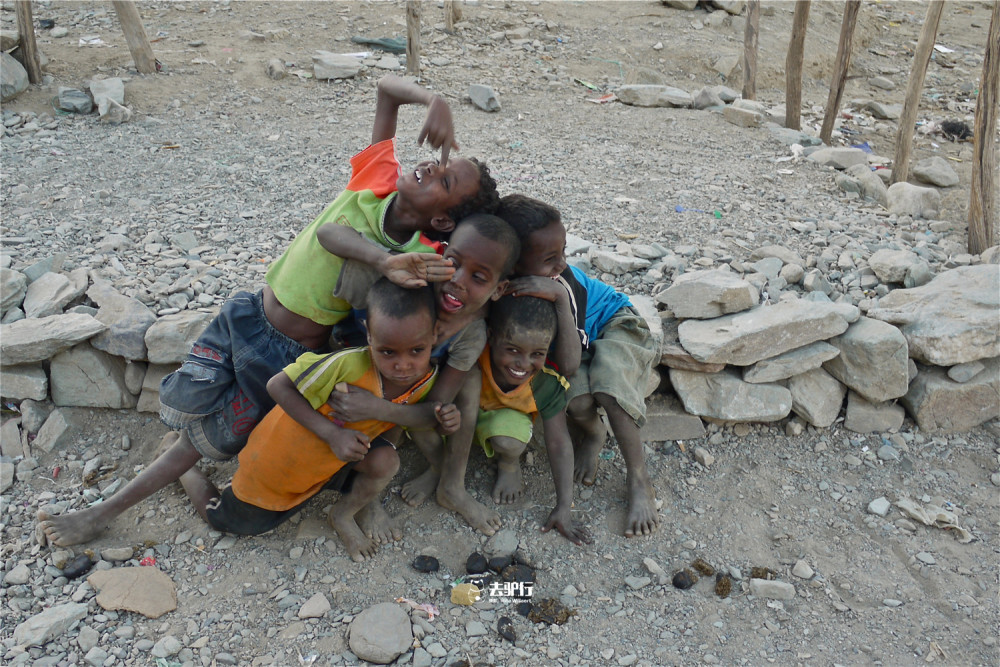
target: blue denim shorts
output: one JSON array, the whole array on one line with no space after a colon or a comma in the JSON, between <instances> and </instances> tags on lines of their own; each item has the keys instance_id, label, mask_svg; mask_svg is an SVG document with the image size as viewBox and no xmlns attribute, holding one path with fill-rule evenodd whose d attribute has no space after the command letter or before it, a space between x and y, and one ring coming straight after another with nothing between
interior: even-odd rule
<instances>
[{"instance_id":1,"label":"blue denim shorts","mask_svg":"<svg viewBox=\"0 0 1000 667\"><path fill-rule=\"evenodd\" d=\"M225 460L236 456L246 444L250 432L275 404L266 390L267 381L309 349L276 330L264 315L262 293L239 292L230 298L195 343L181 367L161 380L160 393L160 420L169 428L185 431L196 450L203 456L218 460Z\"/></svg>"}]
</instances>

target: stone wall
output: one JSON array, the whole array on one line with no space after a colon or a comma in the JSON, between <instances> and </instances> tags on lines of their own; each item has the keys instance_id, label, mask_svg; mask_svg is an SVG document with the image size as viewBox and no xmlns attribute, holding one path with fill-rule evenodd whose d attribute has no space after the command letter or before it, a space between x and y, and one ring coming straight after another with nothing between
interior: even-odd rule
<instances>
[{"instance_id":1,"label":"stone wall","mask_svg":"<svg viewBox=\"0 0 1000 667\"><path fill-rule=\"evenodd\" d=\"M648 384L649 414L643 437L651 441L695 439L705 435L703 420L735 423L788 421L788 433L800 432L805 424L826 429L842 418L844 428L861 433L894 431L901 427L907 412L922 431L934 433L965 431L1000 415L1000 265L986 263L952 268L921 280L918 287L882 290L882 296L857 303L829 288L827 278L815 270L807 274L785 251L764 248L752 264L691 271L676 266L674 279L654 288L655 297L631 296L661 346L660 363ZM4 424L1 453L6 457L29 456L28 434L35 436L32 447L51 452L72 429L72 420L58 408L83 407L129 409L157 413L159 380L179 365L216 312L192 302L189 309L159 317L140 301L120 294L111 284L82 269L65 274L51 270L34 276L3 267L0 342L0 394L19 405L21 418ZM579 253L572 261L609 278L617 272L649 269L657 252L637 247L627 255L596 249L574 239ZM922 268L910 252L878 251L868 259L873 274L886 285L897 286Z\"/></svg>"}]
</instances>

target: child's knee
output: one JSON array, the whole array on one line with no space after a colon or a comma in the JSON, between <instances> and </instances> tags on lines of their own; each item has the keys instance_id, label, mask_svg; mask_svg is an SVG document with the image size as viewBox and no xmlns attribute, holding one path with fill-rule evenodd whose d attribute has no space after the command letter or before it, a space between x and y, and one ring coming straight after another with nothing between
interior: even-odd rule
<instances>
[{"instance_id":1,"label":"child's knee","mask_svg":"<svg viewBox=\"0 0 1000 667\"><path fill-rule=\"evenodd\" d=\"M400 460L397 452L392 446L382 446L369 451L362 463L357 466L358 470L377 478L390 478L394 476L398 470L400 465Z\"/></svg>"},{"instance_id":2,"label":"child's knee","mask_svg":"<svg viewBox=\"0 0 1000 667\"><path fill-rule=\"evenodd\" d=\"M592 395L594 402L610 414L612 412L618 412L622 411L620 406L615 398L609 394L601 392L597 392Z\"/></svg>"},{"instance_id":3,"label":"child's knee","mask_svg":"<svg viewBox=\"0 0 1000 667\"><path fill-rule=\"evenodd\" d=\"M518 457L525 451L527 444L515 438L507 436L494 436L488 440L495 453L501 456L511 458Z\"/></svg>"},{"instance_id":4,"label":"child's knee","mask_svg":"<svg viewBox=\"0 0 1000 667\"><path fill-rule=\"evenodd\" d=\"M570 400L567 406L567 414L575 420L579 421L591 417L597 407L592 394L582 394Z\"/></svg>"}]
</instances>

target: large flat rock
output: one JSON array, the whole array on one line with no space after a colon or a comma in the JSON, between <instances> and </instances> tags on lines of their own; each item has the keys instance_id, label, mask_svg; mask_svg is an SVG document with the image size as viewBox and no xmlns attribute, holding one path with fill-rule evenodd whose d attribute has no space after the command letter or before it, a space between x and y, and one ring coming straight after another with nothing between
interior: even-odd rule
<instances>
[{"instance_id":1,"label":"large flat rock","mask_svg":"<svg viewBox=\"0 0 1000 667\"><path fill-rule=\"evenodd\" d=\"M739 422L768 422L780 420L788 415L792 406L791 392L783 386L772 384L753 384L742 381L737 370L728 369L712 374L670 369L670 380L686 411L692 414L721 420Z\"/></svg>"},{"instance_id":2,"label":"large flat rock","mask_svg":"<svg viewBox=\"0 0 1000 667\"><path fill-rule=\"evenodd\" d=\"M792 411L810 424L818 428L826 428L832 425L838 416L847 390L841 383L821 368L817 368L791 378L787 385L792 397Z\"/></svg>"},{"instance_id":3,"label":"large flat rock","mask_svg":"<svg viewBox=\"0 0 1000 667\"><path fill-rule=\"evenodd\" d=\"M31 318L0 326L0 364L5 366L34 363L46 360L59 352L94 336L107 329L107 325L88 315L81 313L70 313L40 318Z\"/></svg>"},{"instance_id":4,"label":"large flat rock","mask_svg":"<svg viewBox=\"0 0 1000 667\"><path fill-rule=\"evenodd\" d=\"M678 277L671 286L656 296L656 301L667 305L677 318L709 319L747 310L758 304L758 291L753 285L730 271L711 270L686 273Z\"/></svg>"},{"instance_id":5,"label":"large flat rock","mask_svg":"<svg viewBox=\"0 0 1000 667\"><path fill-rule=\"evenodd\" d=\"M176 588L170 577L155 567L125 567L98 571L88 576L86 581L98 591L97 602L105 610L125 610L139 613L150 618L157 618L177 608Z\"/></svg>"},{"instance_id":6,"label":"large flat rock","mask_svg":"<svg viewBox=\"0 0 1000 667\"><path fill-rule=\"evenodd\" d=\"M921 366L917 376L904 397L900 401L922 430L931 433L946 433L967 431L986 421L1000 417L1000 359L995 358L984 362L986 368L966 383L958 383L950 379L943 368Z\"/></svg>"},{"instance_id":7,"label":"large flat rock","mask_svg":"<svg viewBox=\"0 0 1000 667\"><path fill-rule=\"evenodd\" d=\"M701 420L698 416L685 412L679 401L669 394L656 394L647 402L646 421L641 431L642 440L660 442L694 439L705 437L705 429Z\"/></svg>"},{"instance_id":8,"label":"large flat rock","mask_svg":"<svg viewBox=\"0 0 1000 667\"><path fill-rule=\"evenodd\" d=\"M125 378L126 363L123 358L110 355L85 343L59 353L51 359L50 370L52 401L59 406L93 407L118 409L135 407L138 398L128 390Z\"/></svg>"},{"instance_id":9,"label":"large flat rock","mask_svg":"<svg viewBox=\"0 0 1000 667\"><path fill-rule=\"evenodd\" d=\"M980 359L1000 356L1000 266L991 264L956 268L943 272L923 286L893 291L880 299L877 308L869 310L868 317L891 323L899 327L907 341L910 355L919 361L940 366L948 366Z\"/></svg>"},{"instance_id":10,"label":"large flat rock","mask_svg":"<svg viewBox=\"0 0 1000 667\"><path fill-rule=\"evenodd\" d=\"M757 307L751 310L708 320L686 320L678 326L678 335L682 346L698 361L711 363L726 363L741 366L747 366L817 341L831 338L844 332L849 325L835 304L801 299L781 302L775 305Z\"/></svg>"},{"instance_id":11,"label":"large flat rock","mask_svg":"<svg viewBox=\"0 0 1000 667\"><path fill-rule=\"evenodd\" d=\"M818 341L807 346L795 349L772 358L763 360L743 369L743 381L754 383L763 383L781 381L820 367L825 362L835 357L840 353L839 349L823 341Z\"/></svg>"},{"instance_id":12,"label":"large flat rock","mask_svg":"<svg viewBox=\"0 0 1000 667\"><path fill-rule=\"evenodd\" d=\"M829 340L829 343L840 350L840 354L823 364L823 368L838 380L868 400L877 403L900 397L906 393L909 380L907 346L906 340L897 328L884 322L864 317L851 325L845 333Z\"/></svg>"}]
</instances>

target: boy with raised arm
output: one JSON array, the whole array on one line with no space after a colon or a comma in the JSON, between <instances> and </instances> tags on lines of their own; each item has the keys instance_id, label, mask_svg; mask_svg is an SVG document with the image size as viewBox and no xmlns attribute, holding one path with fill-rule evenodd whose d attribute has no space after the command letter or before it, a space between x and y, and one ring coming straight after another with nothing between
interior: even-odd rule
<instances>
[{"instance_id":1,"label":"boy with raised arm","mask_svg":"<svg viewBox=\"0 0 1000 667\"><path fill-rule=\"evenodd\" d=\"M571 429L575 429L575 481L590 485L594 484L600 454L608 433L597 412L597 406L603 407L626 464L628 511L624 533L626 537L648 535L656 529L659 521L654 490L647 469L639 430L645 420L645 398L643 392L648 374L658 353L648 326L633 308L627 297L601 281L591 278L575 267L568 267L565 258L566 232L557 209L540 201L521 195L508 195L502 199L498 214L510 223L521 240L523 249L507 291L517 296L535 296L561 304L571 304L573 324L565 328L561 319L553 359L570 383L567 412Z\"/></svg>"},{"instance_id":2,"label":"boy with raised arm","mask_svg":"<svg viewBox=\"0 0 1000 667\"><path fill-rule=\"evenodd\" d=\"M430 286L408 290L382 278L370 289L367 321L368 346L324 354L305 353L268 382L268 389L277 404L253 431L245 448L239 453L239 466L229 487L221 492L195 467L183 475L180 480L199 514L216 530L253 536L271 530L289 518L322 490L337 490L343 494L331 509L327 518L355 562L372 557L380 542L400 535L365 535L390 524L377 498L399 468L399 458L390 440L382 436L396 426L383 420L344 423L332 416L327 400L334 391L347 391L347 385L360 387L398 405L422 401L438 374L430 362L435 327L434 298ZM436 423L446 433L458 426L458 412L454 405L433 405ZM384 515L379 521L372 512Z\"/></svg>"},{"instance_id":3,"label":"boy with raised arm","mask_svg":"<svg viewBox=\"0 0 1000 667\"><path fill-rule=\"evenodd\" d=\"M454 268L439 256L428 236L448 233L459 219L476 210L489 210L497 204L496 185L485 166L468 159L447 160L450 150L456 147L450 109L441 97L399 77L388 76L379 81L371 145L352 159L352 176L346 190L297 237L266 274L267 285L255 294L240 292L229 299L193 347L182 368L164 378L160 392L162 422L175 430L163 437L158 458L110 499L87 509L56 517L38 512L39 525L49 543L64 546L86 542L99 535L118 514L176 480L203 457L222 461L238 454L254 426L275 404L265 389L269 378L305 352L326 350L332 329L350 310L350 303L333 295L341 279L342 259L331 254L332 240L347 231L362 242L369 261L394 282L410 287L449 278ZM442 160L421 162L414 170L402 171L395 155L395 133L399 107L409 104L426 105L428 114L418 139L442 151Z\"/></svg>"}]
</instances>

